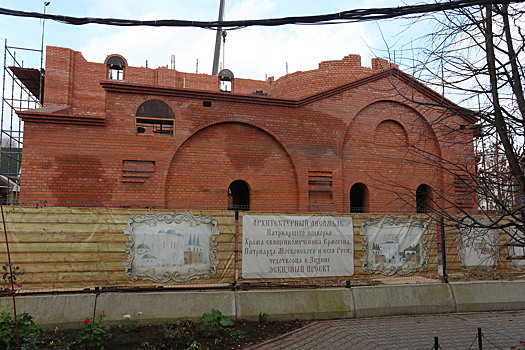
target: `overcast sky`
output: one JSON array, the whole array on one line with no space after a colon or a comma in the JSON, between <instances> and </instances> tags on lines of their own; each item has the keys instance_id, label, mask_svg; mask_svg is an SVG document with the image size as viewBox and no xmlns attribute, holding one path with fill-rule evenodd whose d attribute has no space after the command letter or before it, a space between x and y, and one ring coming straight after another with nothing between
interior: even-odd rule
<instances>
[{"instance_id":1,"label":"overcast sky","mask_svg":"<svg viewBox=\"0 0 525 350\"><path fill-rule=\"evenodd\" d=\"M252 27L228 32L225 49L225 67L233 71L236 77L242 78L263 79L267 76L279 77L285 74L287 62L289 73L301 70L315 69L320 61L337 60L349 54L361 54L363 66L370 66L370 58L377 56L386 58L389 54L384 50L386 46L399 46L421 35L425 29L429 31L428 24L406 29L409 20L397 20L331 25L291 25L276 27ZM81 52L88 61L103 62L108 54L122 54L131 66L145 66L148 60L148 67L170 66L171 54L175 55L175 68L180 71L195 72L198 58L198 73L211 73L215 36L215 32L207 29L185 28L114 27L93 24L78 26L69 25L47 20L45 24L45 45L67 47ZM217 20L220 0L52 0L45 12L52 14L85 17L103 17L150 20L155 19ZM226 0L225 20L272 18L278 17L325 14L360 8L391 7L421 3L421 1L395 0ZM27 47L39 49L41 44L42 24L40 19L0 16L0 39L6 39L9 46ZM0 0L0 7L26 11L43 12L44 1L30 0ZM40 56L34 53L24 55L24 66L40 67Z\"/></svg>"}]
</instances>

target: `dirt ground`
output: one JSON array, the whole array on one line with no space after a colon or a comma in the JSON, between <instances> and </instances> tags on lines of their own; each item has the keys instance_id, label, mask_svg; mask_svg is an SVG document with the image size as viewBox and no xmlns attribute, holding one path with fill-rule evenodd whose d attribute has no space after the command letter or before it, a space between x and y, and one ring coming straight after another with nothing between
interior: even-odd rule
<instances>
[{"instance_id":1,"label":"dirt ground","mask_svg":"<svg viewBox=\"0 0 525 350\"><path fill-rule=\"evenodd\" d=\"M103 344L106 349L118 350L122 349L129 350L163 349L184 350L188 349L197 350L207 349L212 350L243 349L263 342L294 330L306 325L308 321L267 321L262 323L258 322L238 321L231 327L227 327L223 332L206 336L200 331L195 323L187 321L174 324L156 325L141 325L130 327L125 325L111 327L111 338L106 338ZM78 330L74 331L54 332L47 333L48 338L47 343L54 342L49 348L58 349L75 349L79 346L72 345L78 336ZM195 341L203 347L189 347Z\"/></svg>"}]
</instances>

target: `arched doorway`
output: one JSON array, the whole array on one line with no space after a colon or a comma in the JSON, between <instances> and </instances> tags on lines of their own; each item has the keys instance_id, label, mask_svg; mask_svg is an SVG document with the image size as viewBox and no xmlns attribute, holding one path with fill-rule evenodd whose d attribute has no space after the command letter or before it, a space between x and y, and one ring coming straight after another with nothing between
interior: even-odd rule
<instances>
[{"instance_id":1,"label":"arched doorway","mask_svg":"<svg viewBox=\"0 0 525 350\"><path fill-rule=\"evenodd\" d=\"M432 188L425 184L419 185L416 191L416 212L419 213L427 213L431 211L432 207Z\"/></svg>"},{"instance_id":2,"label":"arched doorway","mask_svg":"<svg viewBox=\"0 0 525 350\"><path fill-rule=\"evenodd\" d=\"M350 213L364 213L368 211L368 191L367 186L362 183L356 183L351 187L350 194Z\"/></svg>"},{"instance_id":3,"label":"arched doorway","mask_svg":"<svg viewBox=\"0 0 525 350\"><path fill-rule=\"evenodd\" d=\"M250 190L248 184L244 181L240 180L236 180L231 183L228 189L228 210L237 210L250 211Z\"/></svg>"}]
</instances>

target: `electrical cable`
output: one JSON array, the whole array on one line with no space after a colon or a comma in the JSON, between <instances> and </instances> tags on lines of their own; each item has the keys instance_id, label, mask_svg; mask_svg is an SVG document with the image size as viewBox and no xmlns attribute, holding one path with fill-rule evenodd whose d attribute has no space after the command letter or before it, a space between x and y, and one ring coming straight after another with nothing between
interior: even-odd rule
<instances>
[{"instance_id":1,"label":"electrical cable","mask_svg":"<svg viewBox=\"0 0 525 350\"><path fill-rule=\"evenodd\" d=\"M238 29L251 26L277 26L293 24L332 24L378 20L414 15L451 10L479 5L521 3L525 0L454 0L439 3L383 8L358 9L323 15L299 16L251 20L213 21L171 20L139 20L91 17L76 17L24 11L0 8L0 15L46 19L73 25L99 24L103 25L124 26L178 27L193 27L211 29L222 28L226 30Z\"/></svg>"}]
</instances>

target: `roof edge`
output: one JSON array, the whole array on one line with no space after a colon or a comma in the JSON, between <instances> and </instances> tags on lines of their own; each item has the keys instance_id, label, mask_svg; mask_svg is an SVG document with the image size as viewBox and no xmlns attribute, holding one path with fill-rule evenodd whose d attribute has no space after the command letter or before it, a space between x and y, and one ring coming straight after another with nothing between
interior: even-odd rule
<instances>
[{"instance_id":1,"label":"roof edge","mask_svg":"<svg viewBox=\"0 0 525 350\"><path fill-rule=\"evenodd\" d=\"M18 111L17 113L20 118L25 122L46 123L65 124L76 125L86 125L101 126L105 125L105 117L94 117L76 116L68 114L56 114L44 113L36 111Z\"/></svg>"}]
</instances>

